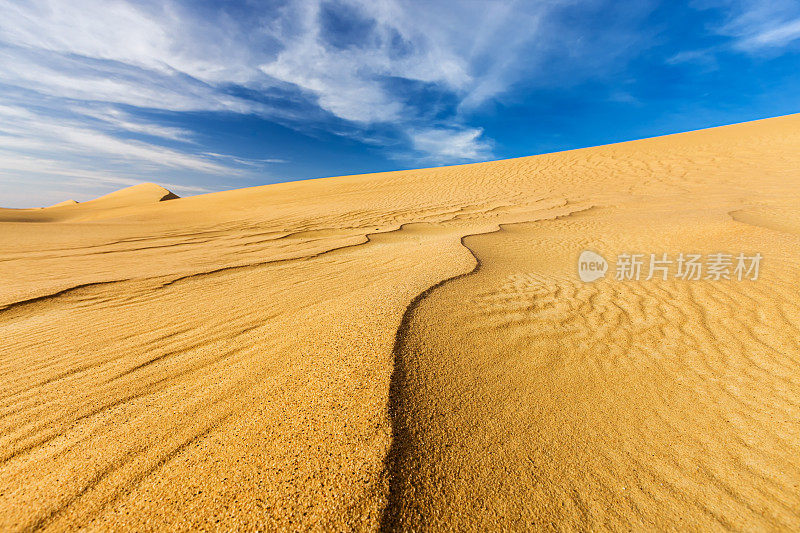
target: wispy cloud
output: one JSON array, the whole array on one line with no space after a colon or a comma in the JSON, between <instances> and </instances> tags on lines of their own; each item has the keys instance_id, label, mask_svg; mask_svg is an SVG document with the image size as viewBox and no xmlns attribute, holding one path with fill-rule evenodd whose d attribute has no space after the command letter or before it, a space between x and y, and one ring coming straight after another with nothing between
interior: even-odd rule
<instances>
[{"instance_id":1,"label":"wispy cloud","mask_svg":"<svg viewBox=\"0 0 800 533\"><path fill-rule=\"evenodd\" d=\"M722 22L712 26L711 30L718 35L730 38L729 46L717 46L704 52L713 53L728 49L754 54L767 53L774 53L800 39L800 5L794 0L773 0L766 2L759 0L698 0L693 3L694 7L704 10L713 9L721 12ZM700 57L700 52L686 52L689 59Z\"/></svg>"},{"instance_id":2,"label":"wispy cloud","mask_svg":"<svg viewBox=\"0 0 800 533\"><path fill-rule=\"evenodd\" d=\"M192 143L193 131L184 128L170 127L148 121L143 121L125 112L110 106L103 106L98 109L83 105L70 108L74 113L98 119L100 126L106 125L114 131L136 133L152 137L181 142Z\"/></svg>"},{"instance_id":3,"label":"wispy cloud","mask_svg":"<svg viewBox=\"0 0 800 533\"><path fill-rule=\"evenodd\" d=\"M248 158L238 157L227 154L221 154L213 152L204 152L204 155L220 160L228 160L242 165L253 166L257 166L265 164L289 163L288 159L274 158Z\"/></svg>"},{"instance_id":4,"label":"wispy cloud","mask_svg":"<svg viewBox=\"0 0 800 533\"><path fill-rule=\"evenodd\" d=\"M95 157L98 153L117 160L140 161L164 167L178 168L209 173L231 172L230 168L219 164L206 157L199 155L193 155L148 143L121 139L94 129L87 128L81 121L62 118L54 120L52 116L40 114L25 108L5 105L0 105L0 129L1 149L7 152L12 150L30 155L43 154L77 155L90 154ZM152 125L128 123L128 128L153 130ZM158 133L165 133L159 129Z\"/></svg>"},{"instance_id":5,"label":"wispy cloud","mask_svg":"<svg viewBox=\"0 0 800 533\"><path fill-rule=\"evenodd\" d=\"M800 39L800 17L795 19L778 23L771 23L760 28L746 36L743 36L737 44L738 47L747 50L759 50L764 48L779 47L783 47L796 40Z\"/></svg>"}]
</instances>

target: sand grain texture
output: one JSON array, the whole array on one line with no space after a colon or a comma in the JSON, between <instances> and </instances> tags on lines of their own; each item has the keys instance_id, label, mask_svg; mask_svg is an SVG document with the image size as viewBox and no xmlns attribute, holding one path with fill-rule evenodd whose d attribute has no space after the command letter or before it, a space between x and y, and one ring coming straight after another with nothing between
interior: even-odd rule
<instances>
[{"instance_id":1,"label":"sand grain texture","mask_svg":"<svg viewBox=\"0 0 800 533\"><path fill-rule=\"evenodd\" d=\"M158 185L144 184L95 200L32 210L0 210L0 530L422 530L800 530L800 272L800 115L659 138L492 163L288 183L179 199ZM764 257L759 281L579 281L576 258L584 248L600 251L610 259L623 252L668 253L760 252Z\"/></svg>"}]
</instances>

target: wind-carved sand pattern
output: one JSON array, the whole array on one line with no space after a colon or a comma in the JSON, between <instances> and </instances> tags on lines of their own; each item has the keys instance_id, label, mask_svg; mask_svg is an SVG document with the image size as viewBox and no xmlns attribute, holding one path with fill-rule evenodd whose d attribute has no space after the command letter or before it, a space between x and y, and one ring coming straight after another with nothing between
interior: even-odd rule
<instances>
[{"instance_id":1,"label":"wind-carved sand pattern","mask_svg":"<svg viewBox=\"0 0 800 533\"><path fill-rule=\"evenodd\" d=\"M319 530L619 530L797 530L800 526L800 271L800 116L789 117L589 149L484 164L298 182L178 199L156 185L141 185L94 201L34 210L0 210L0 530L304 529ZM759 281L615 281L612 273L588 285L578 279L575 261L584 248L612 257L624 252L761 252L764 258Z\"/></svg>"}]
</instances>

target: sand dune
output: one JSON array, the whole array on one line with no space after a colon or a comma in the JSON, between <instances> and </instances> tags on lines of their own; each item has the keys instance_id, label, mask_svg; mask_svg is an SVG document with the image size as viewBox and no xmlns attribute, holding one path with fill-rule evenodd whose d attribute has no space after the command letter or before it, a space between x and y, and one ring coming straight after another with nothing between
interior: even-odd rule
<instances>
[{"instance_id":1,"label":"sand dune","mask_svg":"<svg viewBox=\"0 0 800 533\"><path fill-rule=\"evenodd\" d=\"M0 404L0 530L288 529L293 530L796 530L800 528L800 307L796 294L800 278L800 115L793 116L595 148L482 164L294 182L179 199L158 185L142 184L89 202L34 210L0 210ZM660 279L579 281L575 262L585 248L611 259L622 253L760 252L764 260L758 281Z\"/></svg>"},{"instance_id":2,"label":"sand dune","mask_svg":"<svg viewBox=\"0 0 800 533\"><path fill-rule=\"evenodd\" d=\"M52 205L51 208L61 207L74 205L78 204L78 202L74 200L70 199Z\"/></svg>"}]
</instances>

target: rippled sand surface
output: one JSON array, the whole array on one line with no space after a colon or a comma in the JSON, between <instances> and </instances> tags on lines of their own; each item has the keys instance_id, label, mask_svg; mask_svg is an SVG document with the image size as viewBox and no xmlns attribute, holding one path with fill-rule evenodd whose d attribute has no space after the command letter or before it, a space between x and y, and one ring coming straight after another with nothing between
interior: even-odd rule
<instances>
[{"instance_id":1,"label":"rippled sand surface","mask_svg":"<svg viewBox=\"0 0 800 533\"><path fill-rule=\"evenodd\" d=\"M82 204L67 202L40 210L0 210L0 530L332 529L337 530L798 530L800 521L800 115L557 154L471 165L295 182L178 199L157 185L143 184ZM759 280L614 280L614 258L631 253L762 253ZM578 279L577 257L586 248L603 254L613 265L606 278L587 284Z\"/></svg>"}]
</instances>

